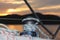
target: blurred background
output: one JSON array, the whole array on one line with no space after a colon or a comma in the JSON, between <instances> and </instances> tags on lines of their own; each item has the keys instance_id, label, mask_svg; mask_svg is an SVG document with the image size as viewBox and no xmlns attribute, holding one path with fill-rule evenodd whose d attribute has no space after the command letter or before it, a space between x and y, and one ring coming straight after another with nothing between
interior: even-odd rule
<instances>
[{"instance_id":1,"label":"blurred background","mask_svg":"<svg viewBox=\"0 0 60 40\"><path fill-rule=\"evenodd\" d=\"M26 5L24 1L22 0L0 0L0 16L5 16L14 14L18 15L22 15L20 16L24 15L31 14L31 12L27 6ZM60 17L60 0L28 0L28 1L34 10L35 12L39 12L44 15L53 15L59 17ZM8 25L7 25L10 29L14 30L15 29L19 30L21 33L23 31L23 27L22 26L24 25L19 24L21 25L14 24L16 25L10 25L12 24ZM57 29L59 25L46 25L46 27L50 30L52 31L50 32L55 32L56 31L56 27ZM60 40L60 32L59 32L56 38L56 40Z\"/></svg>"}]
</instances>

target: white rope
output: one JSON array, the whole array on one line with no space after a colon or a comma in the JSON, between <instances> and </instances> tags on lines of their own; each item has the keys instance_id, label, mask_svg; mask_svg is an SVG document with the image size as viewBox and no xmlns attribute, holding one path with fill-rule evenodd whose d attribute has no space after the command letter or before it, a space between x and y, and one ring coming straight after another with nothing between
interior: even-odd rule
<instances>
[{"instance_id":1,"label":"white rope","mask_svg":"<svg viewBox=\"0 0 60 40\"><path fill-rule=\"evenodd\" d=\"M9 29L7 25L0 23L0 27L1 25L3 29L4 26L6 29Z\"/></svg>"}]
</instances>

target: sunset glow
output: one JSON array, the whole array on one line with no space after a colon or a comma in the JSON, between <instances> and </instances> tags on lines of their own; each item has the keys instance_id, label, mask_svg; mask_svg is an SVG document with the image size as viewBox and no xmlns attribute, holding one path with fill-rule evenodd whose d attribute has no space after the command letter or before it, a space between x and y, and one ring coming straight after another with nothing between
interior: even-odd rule
<instances>
[{"instance_id":1,"label":"sunset glow","mask_svg":"<svg viewBox=\"0 0 60 40\"><path fill-rule=\"evenodd\" d=\"M29 10L28 8L18 8L14 9L9 9L5 12L9 13L10 11L10 13L13 12L19 12Z\"/></svg>"},{"instance_id":2,"label":"sunset glow","mask_svg":"<svg viewBox=\"0 0 60 40\"><path fill-rule=\"evenodd\" d=\"M7 14L0 14L0 16L5 16L9 14Z\"/></svg>"},{"instance_id":3,"label":"sunset glow","mask_svg":"<svg viewBox=\"0 0 60 40\"><path fill-rule=\"evenodd\" d=\"M24 13L24 15L28 13L29 12L30 14L29 10L30 12L29 8L28 8L23 0L0 0L0 8L1 12L0 10L0 16L6 16L7 15L17 13L15 14L23 15ZM32 9L36 9L36 11L40 10L38 11L43 13L41 14L49 14L50 16L50 14L59 16L60 14L60 10L59 12L60 8L60 4L59 0L58 1L54 0L56 2L54 2L51 0L35 0L37 1L33 0L28 0L28 1L32 7L36 7ZM39 1L40 1L40 2L39 3ZM40 3L41 3L41 4L40 5ZM39 5L39 6L38 7L38 5ZM2 10L2 8L3 8L3 9ZM25 11L26 11L26 12L25 13Z\"/></svg>"}]
</instances>

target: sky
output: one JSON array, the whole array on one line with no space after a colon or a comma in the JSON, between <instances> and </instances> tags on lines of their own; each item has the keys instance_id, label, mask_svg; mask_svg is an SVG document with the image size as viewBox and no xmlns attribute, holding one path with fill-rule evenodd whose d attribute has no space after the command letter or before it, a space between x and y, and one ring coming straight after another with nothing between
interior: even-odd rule
<instances>
[{"instance_id":1,"label":"sky","mask_svg":"<svg viewBox=\"0 0 60 40\"><path fill-rule=\"evenodd\" d=\"M29 9L26 5L24 1L22 0L0 0L0 16L3 16L13 14L23 15L31 13ZM60 0L28 0L28 1L34 10L36 12L40 12L45 15L49 15L47 14L52 15L60 16Z\"/></svg>"}]
</instances>

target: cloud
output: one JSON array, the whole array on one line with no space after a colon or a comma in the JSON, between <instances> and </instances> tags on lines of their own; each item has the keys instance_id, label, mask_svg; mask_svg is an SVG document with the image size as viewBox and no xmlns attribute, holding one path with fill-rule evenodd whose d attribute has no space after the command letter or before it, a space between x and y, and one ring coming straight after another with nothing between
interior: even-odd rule
<instances>
[{"instance_id":1,"label":"cloud","mask_svg":"<svg viewBox=\"0 0 60 40\"><path fill-rule=\"evenodd\" d=\"M16 4L4 3L0 3L0 13L2 13L6 12L7 9L13 8L14 9L23 5Z\"/></svg>"},{"instance_id":2,"label":"cloud","mask_svg":"<svg viewBox=\"0 0 60 40\"><path fill-rule=\"evenodd\" d=\"M48 12L48 15L50 11L51 13L55 12L53 13L58 12L60 13L60 0L28 0L30 4L33 8L34 9L38 9L35 11L39 11L37 10L44 12ZM1 0L3 1L0 0L0 13L6 13L7 11L12 13L13 10L13 12L18 12L16 13L20 12L28 10L27 8L28 8L24 2L23 0ZM10 9L13 9L12 11ZM23 12L25 13L27 12ZM24 10L23 11L23 9L24 9ZM25 9L26 9L27 10L25 10Z\"/></svg>"},{"instance_id":3,"label":"cloud","mask_svg":"<svg viewBox=\"0 0 60 40\"><path fill-rule=\"evenodd\" d=\"M12 8L16 8L22 6L22 4L20 5L21 4L17 4L5 3L0 3L0 8L7 8L5 9Z\"/></svg>"},{"instance_id":4,"label":"cloud","mask_svg":"<svg viewBox=\"0 0 60 40\"><path fill-rule=\"evenodd\" d=\"M16 0L0 0L0 2L11 2Z\"/></svg>"},{"instance_id":5,"label":"cloud","mask_svg":"<svg viewBox=\"0 0 60 40\"><path fill-rule=\"evenodd\" d=\"M6 2L4 1L3 2L0 2L0 13L5 13L7 10L9 10L9 9L14 9L15 12L19 12L19 10L25 11L23 10L23 7L24 9L26 8L27 9L28 7L26 5L25 2L20 0L20 1L14 1L14 0L13 1L8 1L8 2L6 1ZM29 1L31 3L31 1ZM13 2L14 1L14 2ZM19 8L19 9L18 9Z\"/></svg>"},{"instance_id":6,"label":"cloud","mask_svg":"<svg viewBox=\"0 0 60 40\"><path fill-rule=\"evenodd\" d=\"M60 9L60 5L56 5L54 6L50 6L38 8L38 10L47 10L52 9L50 10L55 9Z\"/></svg>"},{"instance_id":7,"label":"cloud","mask_svg":"<svg viewBox=\"0 0 60 40\"><path fill-rule=\"evenodd\" d=\"M24 4L23 3L19 4L14 3L16 4L10 3L8 3L0 2L0 13L4 12L8 9L14 9L20 7L22 7Z\"/></svg>"},{"instance_id":8,"label":"cloud","mask_svg":"<svg viewBox=\"0 0 60 40\"><path fill-rule=\"evenodd\" d=\"M59 5L60 5L60 0L33 0L33 6L34 4L36 8L48 6Z\"/></svg>"},{"instance_id":9,"label":"cloud","mask_svg":"<svg viewBox=\"0 0 60 40\"><path fill-rule=\"evenodd\" d=\"M17 8L15 9L9 9L6 11L7 13L10 12L21 12L22 10L22 12L30 9L26 8Z\"/></svg>"}]
</instances>

